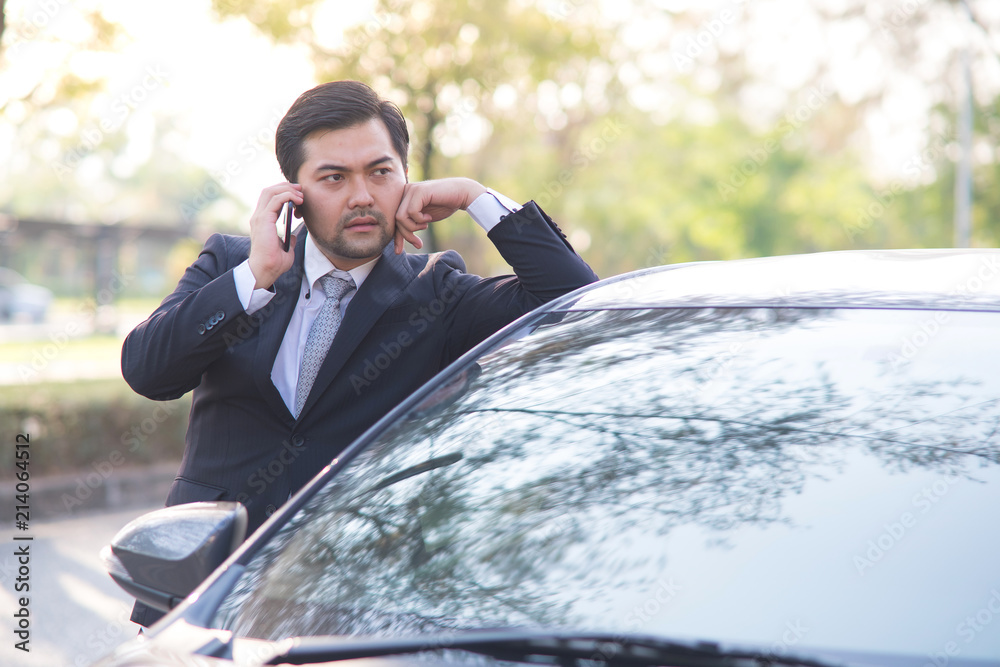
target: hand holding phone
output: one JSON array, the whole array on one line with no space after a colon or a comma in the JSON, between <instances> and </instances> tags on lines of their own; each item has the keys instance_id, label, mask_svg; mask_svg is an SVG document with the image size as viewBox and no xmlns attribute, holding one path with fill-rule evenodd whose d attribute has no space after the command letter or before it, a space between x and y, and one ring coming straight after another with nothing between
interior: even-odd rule
<instances>
[{"instance_id":1,"label":"hand holding phone","mask_svg":"<svg viewBox=\"0 0 1000 667\"><path fill-rule=\"evenodd\" d=\"M295 257L292 240L292 220L296 206L302 206L304 200L301 186L285 182L273 185L263 189L257 206L250 218L250 250L248 260L250 269L255 279L255 289L268 288L273 285L274 281L293 266Z\"/></svg>"},{"instance_id":2,"label":"hand holding phone","mask_svg":"<svg viewBox=\"0 0 1000 667\"><path fill-rule=\"evenodd\" d=\"M290 245L293 211L293 204L290 200L283 204L281 212L278 219L278 235L282 242L284 251L288 252Z\"/></svg>"}]
</instances>

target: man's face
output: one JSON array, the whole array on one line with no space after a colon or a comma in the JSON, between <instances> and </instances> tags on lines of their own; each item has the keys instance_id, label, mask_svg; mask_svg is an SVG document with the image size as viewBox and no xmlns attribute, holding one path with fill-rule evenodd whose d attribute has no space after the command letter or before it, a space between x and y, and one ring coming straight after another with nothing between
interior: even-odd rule
<instances>
[{"instance_id":1,"label":"man's face","mask_svg":"<svg viewBox=\"0 0 1000 667\"><path fill-rule=\"evenodd\" d=\"M387 129L381 119L375 118L365 123L337 130L320 130L308 135L303 144L305 159L298 172L298 179L303 189L304 204L298 208L314 241L337 268L348 271L377 257L393 237L395 230L395 216L406 181L406 171L394 149Z\"/></svg>"}]
</instances>

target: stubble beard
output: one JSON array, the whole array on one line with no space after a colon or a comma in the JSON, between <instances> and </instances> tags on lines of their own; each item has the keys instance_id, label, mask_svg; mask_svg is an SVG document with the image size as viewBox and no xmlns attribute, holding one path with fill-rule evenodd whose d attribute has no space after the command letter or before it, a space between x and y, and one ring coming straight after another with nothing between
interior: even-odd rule
<instances>
[{"instance_id":1,"label":"stubble beard","mask_svg":"<svg viewBox=\"0 0 1000 667\"><path fill-rule=\"evenodd\" d=\"M337 233L329 238L313 233L313 239L317 245L324 253L351 259L362 259L371 258L379 255L392 238L387 219L379 210L373 208L357 210L344 214L338 222ZM378 233L372 237L350 241L345 238L346 226L355 218L369 216L376 220L378 228Z\"/></svg>"}]
</instances>

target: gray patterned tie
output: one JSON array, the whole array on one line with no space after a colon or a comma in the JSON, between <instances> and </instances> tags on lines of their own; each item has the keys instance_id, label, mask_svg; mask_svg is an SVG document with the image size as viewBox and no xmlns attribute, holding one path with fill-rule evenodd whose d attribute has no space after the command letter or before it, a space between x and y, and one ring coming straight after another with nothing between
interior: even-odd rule
<instances>
[{"instance_id":1,"label":"gray patterned tie","mask_svg":"<svg viewBox=\"0 0 1000 667\"><path fill-rule=\"evenodd\" d=\"M319 280L327 297L310 328L303 354L296 391L296 417L300 414L319 371L341 322L340 299L355 286L353 279L345 279L325 274Z\"/></svg>"}]
</instances>

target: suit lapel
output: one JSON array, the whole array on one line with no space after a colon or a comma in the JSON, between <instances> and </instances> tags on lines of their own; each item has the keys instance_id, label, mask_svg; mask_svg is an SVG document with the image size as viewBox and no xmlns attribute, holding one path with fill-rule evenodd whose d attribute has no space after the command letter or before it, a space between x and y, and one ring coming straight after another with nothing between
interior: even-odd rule
<instances>
[{"instance_id":1,"label":"suit lapel","mask_svg":"<svg viewBox=\"0 0 1000 667\"><path fill-rule=\"evenodd\" d=\"M342 324L321 367L299 418L305 415L328 387L372 327L409 284L413 276L405 255L395 255L394 244L390 242L383 251L380 259L349 304Z\"/></svg>"},{"instance_id":2,"label":"suit lapel","mask_svg":"<svg viewBox=\"0 0 1000 667\"><path fill-rule=\"evenodd\" d=\"M260 315L260 329L255 361L254 377L259 390L273 411L291 419L292 416L271 378L271 372L279 349L289 322L297 304L304 275L304 255L306 232L305 226L301 225L294 233L297 237L293 267L280 276L274 285L275 295L267 305L254 315Z\"/></svg>"}]
</instances>

